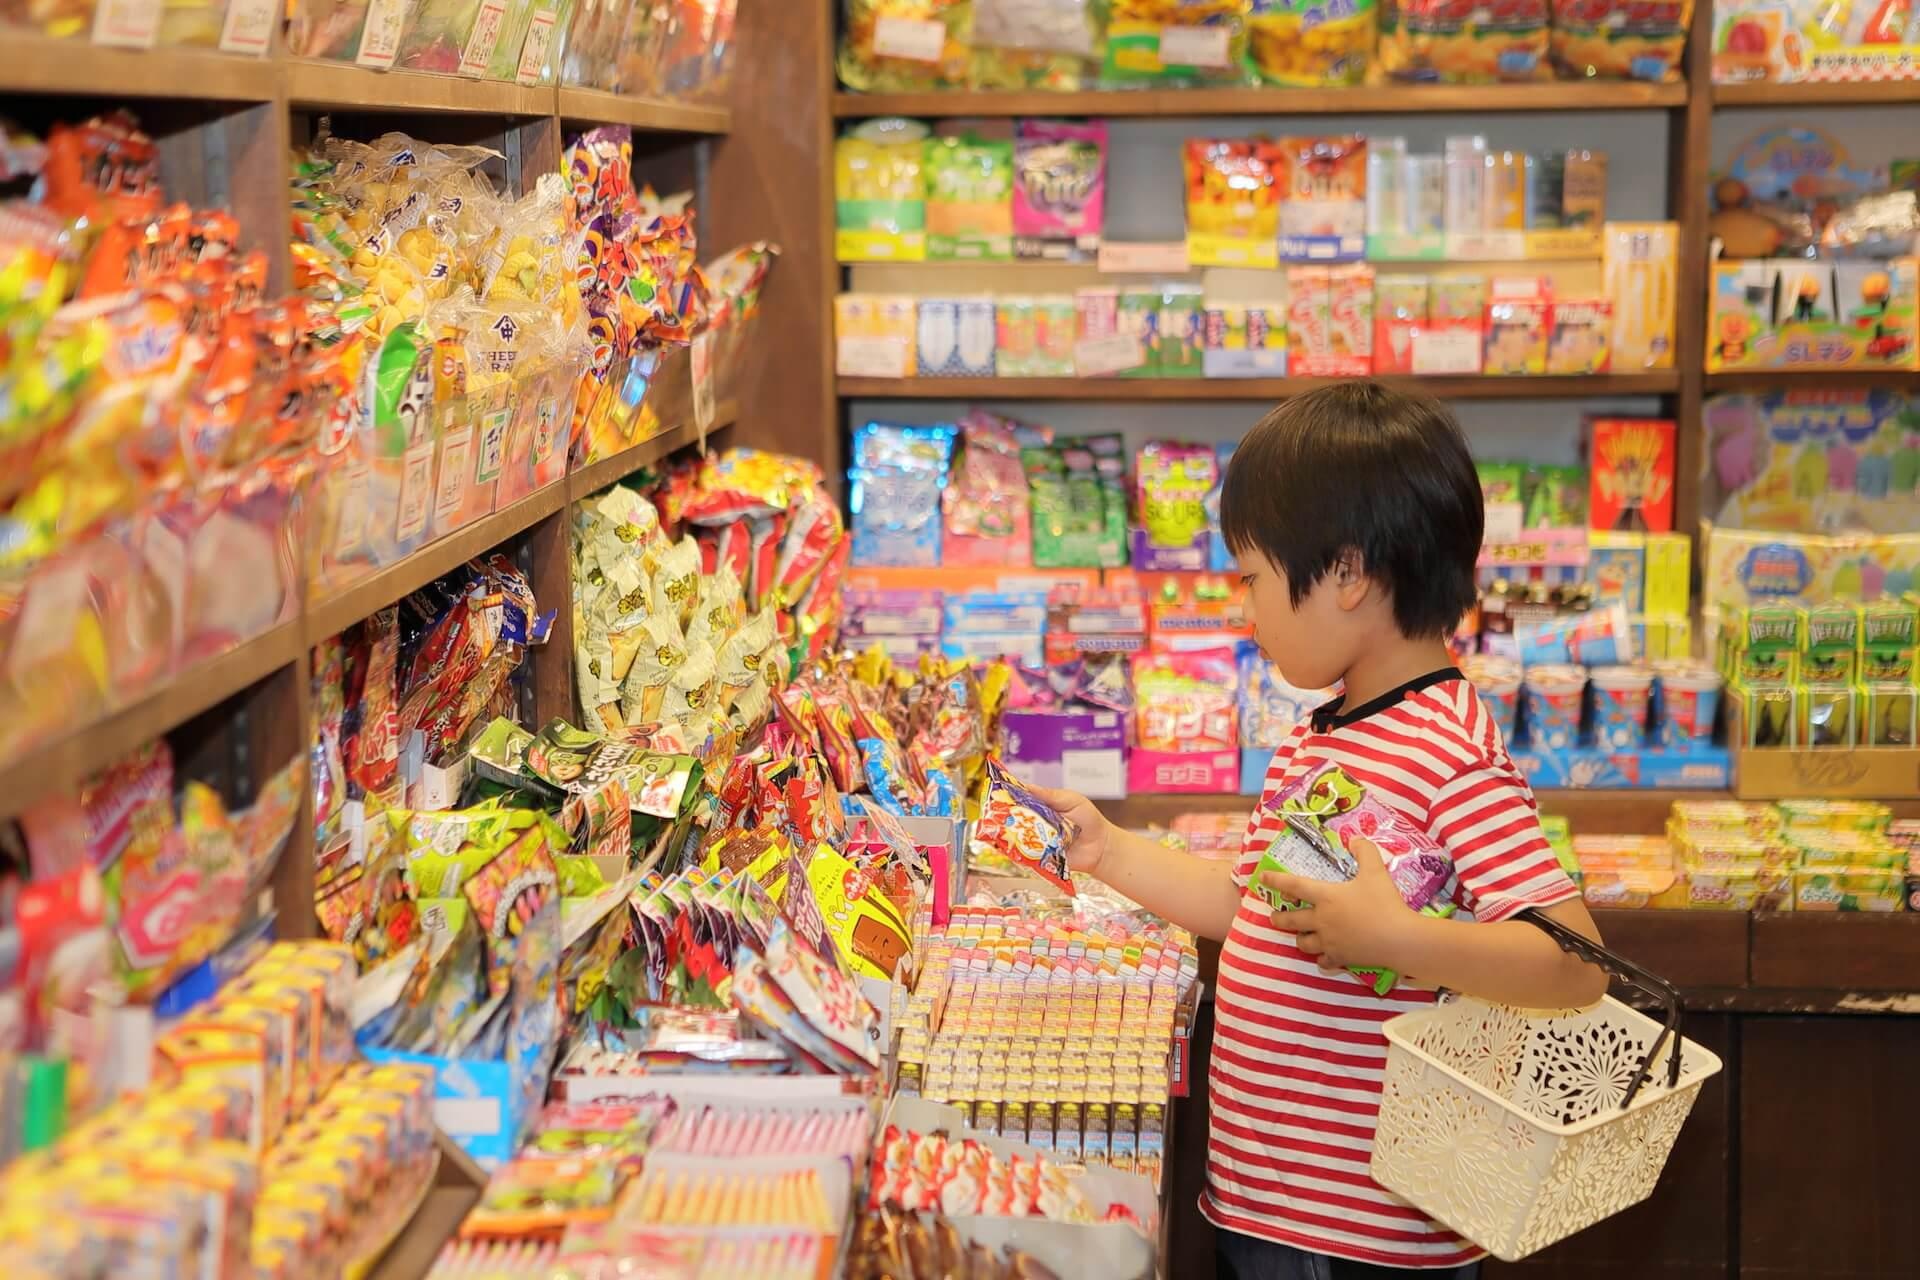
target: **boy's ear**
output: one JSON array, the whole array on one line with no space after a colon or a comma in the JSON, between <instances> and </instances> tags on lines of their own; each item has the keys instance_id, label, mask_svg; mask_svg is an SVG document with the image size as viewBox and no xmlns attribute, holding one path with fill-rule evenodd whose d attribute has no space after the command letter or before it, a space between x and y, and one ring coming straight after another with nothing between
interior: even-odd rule
<instances>
[{"instance_id":1,"label":"boy's ear","mask_svg":"<svg viewBox=\"0 0 1920 1280\"><path fill-rule=\"evenodd\" d=\"M1335 598L1342 610L1351 611L1363 603L1374 585L1366 570L1365 558L1359 550L1350 548L1339 555L1330 571L1335 590Z\"/></svg>"}]
</instances>

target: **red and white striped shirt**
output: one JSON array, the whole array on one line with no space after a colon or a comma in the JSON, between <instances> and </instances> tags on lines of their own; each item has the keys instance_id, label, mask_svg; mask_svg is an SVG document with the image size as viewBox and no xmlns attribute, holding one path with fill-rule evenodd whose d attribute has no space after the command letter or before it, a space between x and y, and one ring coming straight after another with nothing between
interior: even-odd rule
<instances>
[{"instance_id":1,"label":"red and white striped shirt","mask_svg":"<svg viewBox=\"0 0 1920 1280\"><path fill-rule=\"evenodd\" d=\"M1374 1183L1369 1168L1387 1047L1380 1025L1396 1014L1433 1002L1433 992L1398 986L1382 998L1352 973L1326 973L1296 947L1293 933L1275 930L1263 900L1247 892L1221 952L1210 1075L1211 1123L1203 1212L1216 1226L1316 1253L1406 1269L1454 1267L1480 1257L1480 1250ZM1334 762L1363 787L1429 832L1453 858L1452 901L1479 921L1501 921L1527 906L1553 904L1578 894L1544 839L1531 789L1509 758L1498 728L1469 683L1451 669L1428 675L1348 713L1331 704L1293 732L1276 752L1265 782L1268 797L1322 762ZM1279 828L1263 803L1253 816L1233 876L1242 889Z\"/></svg>"}]
</instances>

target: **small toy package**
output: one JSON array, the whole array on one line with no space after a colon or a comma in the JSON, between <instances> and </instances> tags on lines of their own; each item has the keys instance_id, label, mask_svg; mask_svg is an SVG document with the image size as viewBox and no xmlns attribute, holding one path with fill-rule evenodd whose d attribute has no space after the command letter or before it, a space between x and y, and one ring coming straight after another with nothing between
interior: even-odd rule
<instances>
[{"instance_id":1,"label":"small toy package","mask_svg":"<svg viewBox=\"0 0 1920 1280\"><path fill-rule=\"evenodd\" d=\"M842 0L842 33L836 64L840 81L850 89L863 92L904 92L968 87L972 5L965 0Z\"/></svg>"},{"instance_id":2,"label":"small toy package","mask_svg":"<svg viewBox=\"0 0 1920 1280\"><path fill-rule=\"evenodd\" d=\"M949 136L926 139L924 154L926 202L927 259L1004 261L1011 257L1013 226L1012 192L1015 145L1009 141Z\"/></svg>"},{"instance_id":3,"label":"small toy package","mask_svg":"<svg viewBox=\"0 0 1920 1280\"><path fill-rule=\"evenodd\" d=\"M1091 261L1097 256L1103 232L1108 135L1105 121L1069 122L1023 119L1018 123L1013 153L1012 192L1012 229L1014 254L1019 258L1074 262Z\"/></svg>"},{"instance_id":4,"label":"small toy package","mask_svg":"<svg viewBox=\"0 0 1920 1280\"><path fill-rule=\"evenodd\" d=\"M1692 0L1673 0L1651 5L1628 4L1615 0L1553 0L1551 51L1554 64L1562 75L1571 79L1633 79L1668 83L1680 79L1684 51L1692 16Z\"/></svg>"},{"instance_id":5,"label":"small toy package","mask_svg":"<svg viewBox=\"0 0 1920 1280\"><path fill-rule=\"evenodd\" d=\"M1365 255L1367 141L1357 136L1289 137L1280 139L1274 148L1279 167L1275 182L1280 192L1278 254L1282 262L1357 262Z\"/></svg>"},{"instance_id":6,"label":"small toy package","mask_svg":"<svg viewBox=\"0 0 1920 1280\"><path fill-rule=\"evenodd\" d=\"M1122 84L1146 81L1179 84L1217 84L1243 81L1248 0L1110 0L1104 75L1108 80Z\"/></svg>"},{"instance_id":7,"label":"small toy package","mask_svg":"<svg viewBox=\"0 0 1920 1280\"><path fill-rule=\"evenodd\" d=\"M1193 139L1187 141L1184 156L1187 242L1189 262L1194 266L1275 267L1278 263L1282 154L1273 143L1258 139Z\"/></svg>"},{"instance_id":8,"label":"small toy package","mask_svg":"<svg viewBox=\"0 0 1920 1280\"><path fill-rule=\"evenodd\" d=\"M1134 568L1149 571L1186 567L1197 558L1203 565L1209 525L1207 498L1219 481L1217 456L1211 446L1170 441L1151 441L1138 451L1135 470L1136 506L1145 537L1138 545Z\"/></svg>"},{"instance_id":9,"label":"small toy package","mask_svg":"<svg viewBox=\"0 0 1920 1280\"><path fill-rule=\"evenodd\" d=\"M1475 83L1544 80L1553 75L1548 53L1549 0L1518 0L1499 9L1497 19L1483 20L1484 8L1441 0L1383 0L1377 67L1391 78L1418 82Z\"/></svg>"},{"instance_id":10,"label":"small toy package","mask_svg":"<svg viewBox=\"0 0 1920 1280\"><path fill-rule=\"evenodd\" d=\"M842 294L835 297L836 372L841 376L902 378L911 376L917 364L917 310L915 298L906 295Z\"/></svg>"},{"instance_id":11,"label":"small toy package","mask_svg":"<svg viewBox=\"0 0 1920 1280\"><path fill-rule=\"evenodd\" d=\"M850 504L853 533L853 563L863 565L930 566L940 563L940 495L947 482L955 429L951 425L915 426L869 422L855 432Z\"/></svg>"},{"instance_id":12,"label":"small toy package","mask_svg":"<svg viewBox=\"0 0 1920 1280\"><path fill-rule=\"evenodd\" d=\"M1337 765L1328 762L1264 802L1264 807L1281 821L1280 833L1262 854L1253 875L1251 888L1274 910L1284 912L1301 904L1281 898L1263 882L1266 873L1281 872L1307 879L1334 882L1350 880L1358 873L1357 855L1348 849L1348 842L1362 837L1376 846L1407 907L1429 916L1471 918L1453 902L1455 882L1452 860L1443 847L1393 807L1369 795ZM1392 990L1400 976L1386 969L1355 967L1352 971L1382 996Z\"/></svg>"},{"instance_id":13,"label":"small toy package","mask_svg":"<svg viewBox=\"0 0 1920 1280\"><path fill-rule=\"evenodd\" d=\"M1202 301L1204 290L1197 284L1172 283L1162 286L1158 293L1156 367L1160 377L1199 377L1203 375Z\"/></svg>"},{"instance_id":14,"label":"small toy package","mask_svg":"<svg viewBox=\"0 0 1920 1280\"><path fill-rule=\"evenodd\" d=\"M924 170L928 129L921 123L893 117L865 122L837 140L834 149L836 252L838 261L921 261L927 257L927 185Z\"/></svg>"},{"instance_id":15,"label":"small toy package","mask_svg":"<svg viewBox=\"0 0 1920 1280\"><path fill-rule=\"evenodd\" d=\"M1058 812L1010 774L996 757L989 756L986 763L987 776L986 791L979 818L971 825L969 856L1004 859L1034 872L1071 895L1074 891L1067 860L1067 852L1079 835L1079 826Z\"/></svg>"},{"instance_id":16,"label":"small toy package","mask_svg":"<svg viewBox=\"0 0 1920 1280\"><path fill-rule=\"evenodd\" d=\"M1264 83L1293 87L1353 86L1363 83L1372 62L1378 34L1378 11L1373 0L1354 0L1346 4L1325 4L1310 0L1252 0L1248 26L1248 64Z\"/></svg>"},{"instance_id":17,"label":"small toy package","mask_svg":"<svg viewBox=\"0 0 1920 1280\"><path fill-rule=\"evenodd\" d=\"M1231 650L1214 649L1194 652L1158 653L1134 656L1133 671L1138 746L1144 750L1195 753L1238 749L1237 671Z\"/></svg>"},{"instance_id":18,"label":"small toy package","mask_svg":"<svg viewBox=\"0 0 1920 1280\"><path fill-rule=\"evenodd\" d=\"M1390 374L1409 374L1413 372L1413 350L1416 337L1426 326L1428 311L1429 279L1421 275L1381 275L1376 278L1375 301L1374 372Z\"/></svg>"}]
</instances>

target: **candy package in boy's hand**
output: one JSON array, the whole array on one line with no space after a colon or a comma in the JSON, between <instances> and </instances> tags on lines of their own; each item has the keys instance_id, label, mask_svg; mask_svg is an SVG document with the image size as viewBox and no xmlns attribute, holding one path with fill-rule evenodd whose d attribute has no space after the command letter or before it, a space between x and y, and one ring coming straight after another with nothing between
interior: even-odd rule
<instances>
[{"instance_id":1,"label":"candy package in boy's hand","mask_svg":"<svg viewBox=\"0 0 1920 1280\"><path fill-rule=\"evenodd\" d=\"M1014 778L994 757L987 758L987 788L980 815L973 827L969 842L969 854L1003 857L1042 876L1071 895L1074 891L1066 854L1079 835L1079 827Z\"/></svg>"},{"instance_id":2,"label":"candy package in boy's hand","mask_svg":"<svg viewBox=\"0 0 1920 1280\"><path fill-rule=\"evenodd\" d=\"M1266 872L1281 872L1312 880L1339 882L1354 879L1359 867L1347 844L1357 838L1369 840L1379 850L1392 880L1409 908L1430 916L1472 918L1451 899L1455 881L1451 859L1441 845L1393 807L1369 795L1337 765L1328 762L1265 801L1263 807L1280 820L1280 832L1261 857L1250 882L1255 892L1275 911L1290 911L1301 904L1282 898L1263 882ZM1354 966L1352 970L1383 996L1398 982L1398 975L1387 969Z\"/></svg>"}]
</instances>

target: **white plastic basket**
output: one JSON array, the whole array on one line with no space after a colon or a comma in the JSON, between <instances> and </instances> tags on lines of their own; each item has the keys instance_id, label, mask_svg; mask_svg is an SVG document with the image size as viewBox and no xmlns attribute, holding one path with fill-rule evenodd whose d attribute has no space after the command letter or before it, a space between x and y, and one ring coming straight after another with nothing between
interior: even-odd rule
<instances>
[{"instance_id":1,"label":"white plastic basket","mask_svg":"<svg viewBox=\"0 0 1920 1280\"><path fill-rule=\"evenodd\" d=\"M1384 1027L1390 1047L1370 1168L1375 1181L1504 1262L1524 1257L1648 1197L1703 1083L1722 1068L1716 1055L1678 1036L1678 998L1671 986L1591 944L1553 925L1551 936L1666 1003L1667 1026L1610 997L1590 1010L1562 1013L1527 1011L1462 997L1393 1018Z\"/></svg>"}]
</instances>

